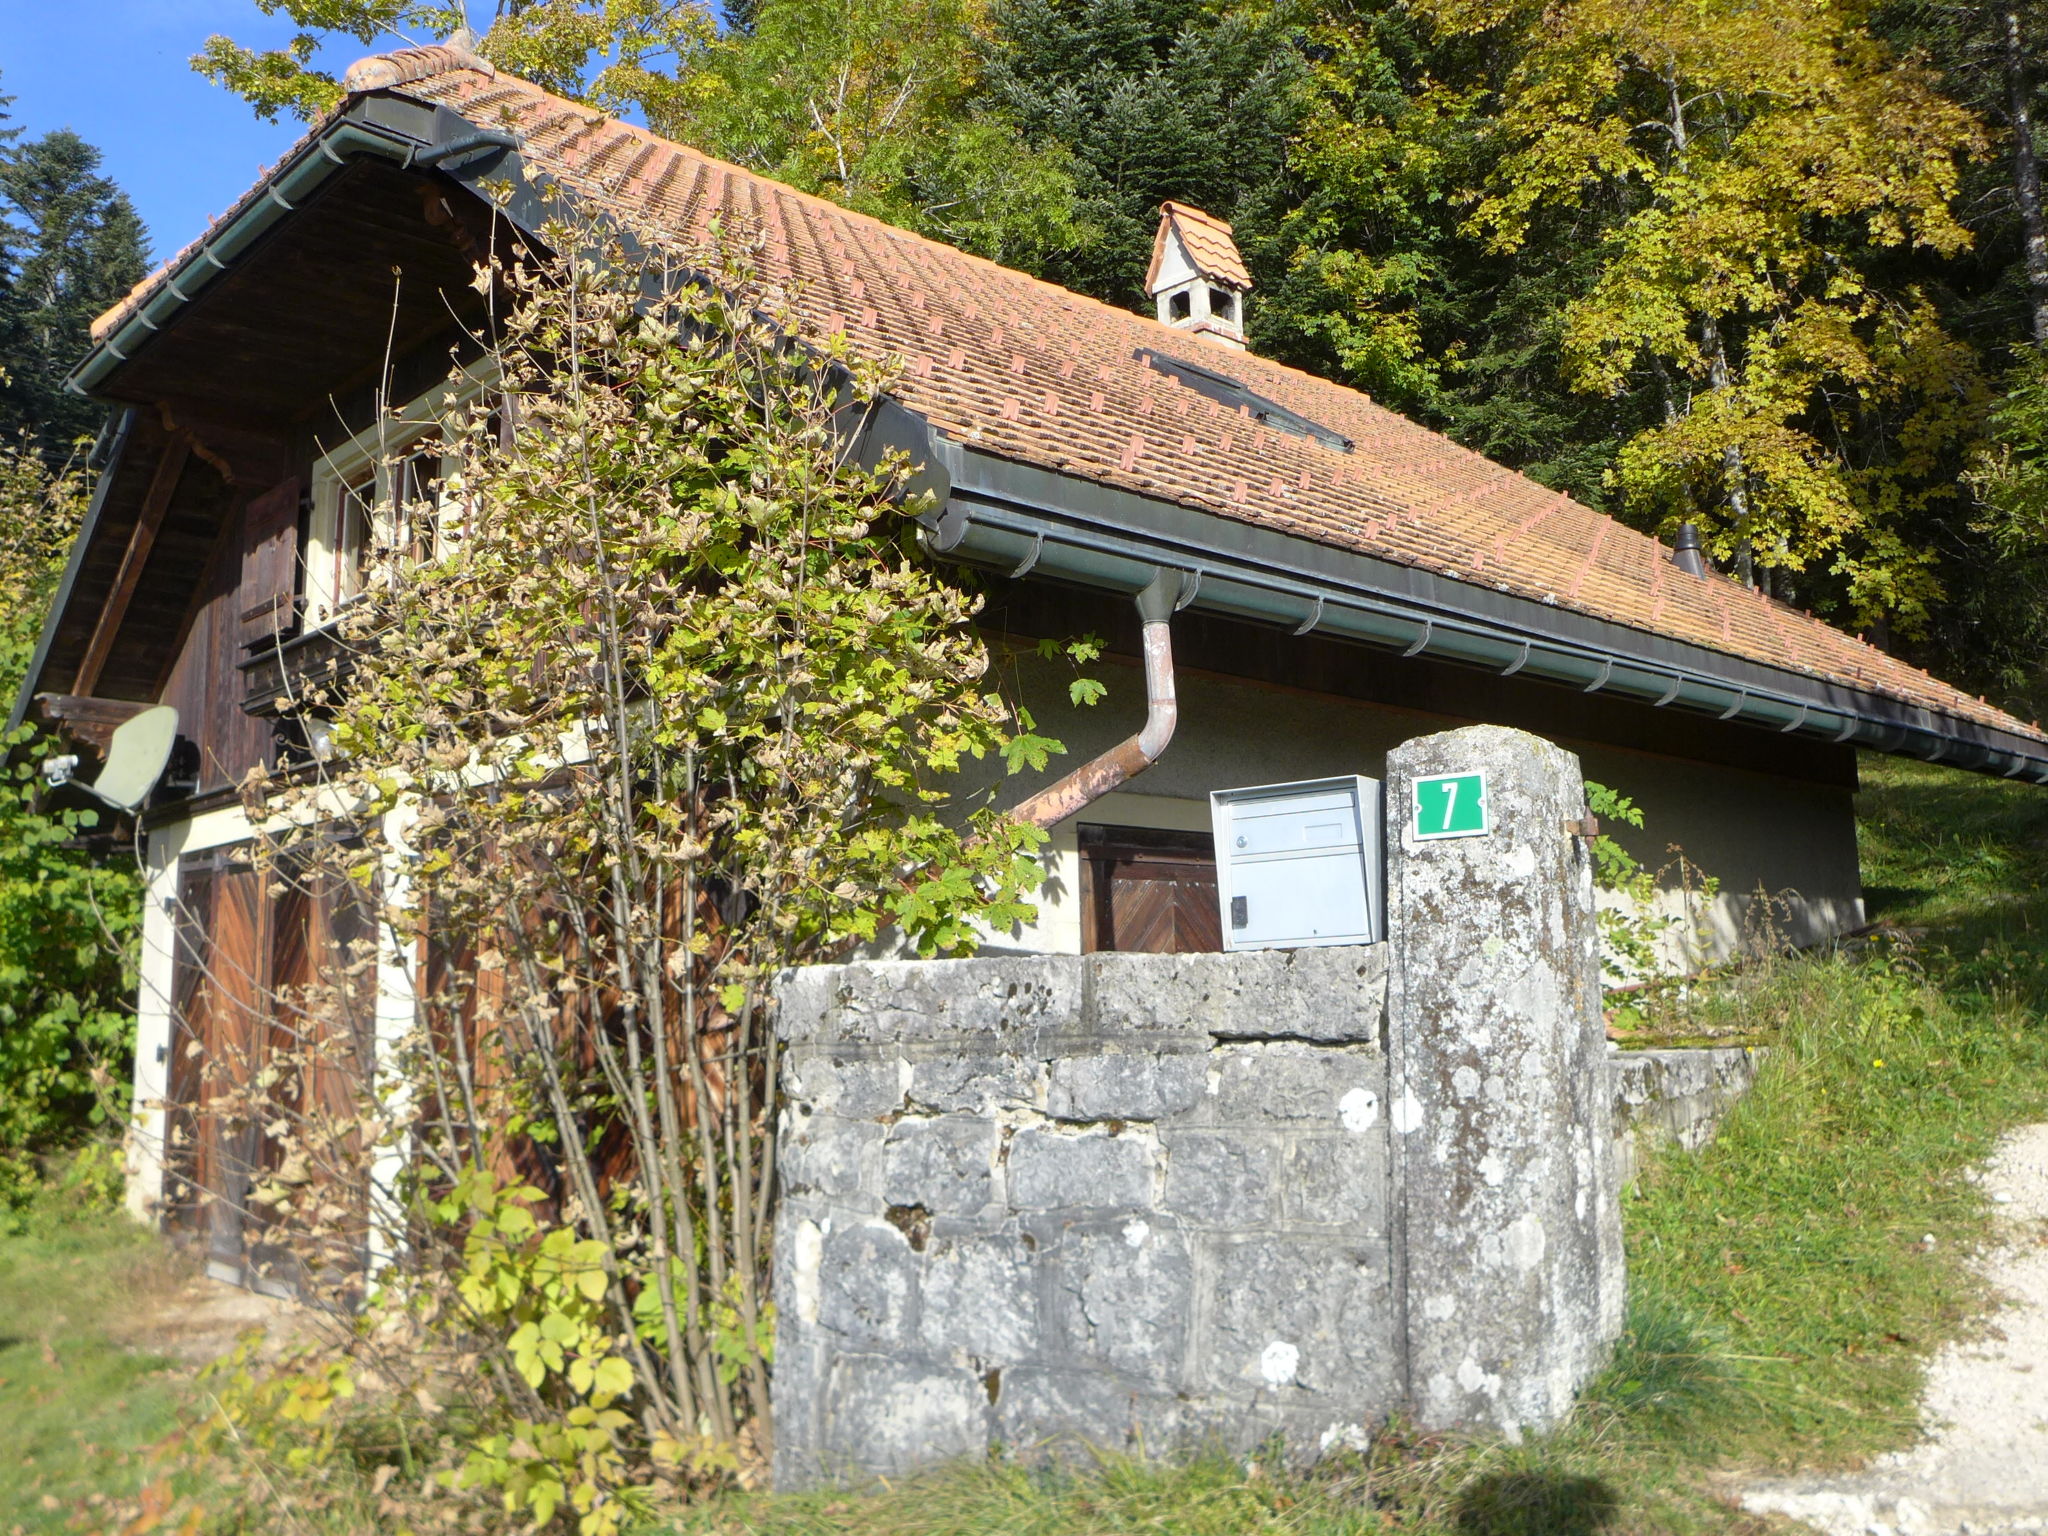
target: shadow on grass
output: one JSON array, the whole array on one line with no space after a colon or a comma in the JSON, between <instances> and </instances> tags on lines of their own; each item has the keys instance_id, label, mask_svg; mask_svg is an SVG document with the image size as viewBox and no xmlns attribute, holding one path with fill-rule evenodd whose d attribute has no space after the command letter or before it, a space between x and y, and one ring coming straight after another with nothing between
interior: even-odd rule
<instances>
[{"instance_id":1,"label":"shadow on grass","mask_svg":"<svg viewBox=\"0 0 2048 1536\"><path fill-rule=\"evenodd\" d=\"M1570 1473L1490 1473L1463 1485L1452 1518L1454 1529L1466 1536L1593 1536L1609 1527L1620 1504L1610 1487L1595 1477L1576 1477Z\"/></svg>"},{"instance_id":2,"label":"shadow on grass","mask_svg":"<svg viewBox=\"0 0 2048 1536\"><path fill-rule=\"evenodd\" d=\"M1863 888L1866 918L1871 921L1900 913L1913 914L1935 895L1935 891L1928 885L1899 885L1865 884Z\"/></svg>"},{"instance_id":3,"label":"shadow on grass","mask_svg":"<svg viewBox=\"0 0 2048 1536\"><path fill-rule=\"evenodd\" d=\"M1454 1510L1454 1529L1466 1536L1594 1536L1608 1527L1618 1510L1618 1499L1605 1482L1585 1476L1539 1471L1520 1471L1481 1475L1458 1493Z\"/></svg>"}]
</instances>

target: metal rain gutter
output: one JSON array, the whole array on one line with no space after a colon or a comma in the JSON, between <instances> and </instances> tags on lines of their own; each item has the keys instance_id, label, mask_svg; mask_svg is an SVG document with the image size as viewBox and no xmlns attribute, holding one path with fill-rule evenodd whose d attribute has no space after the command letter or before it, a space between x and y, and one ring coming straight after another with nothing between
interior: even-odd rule
<instances>
[{"instance_id":1,"label":"metal rain gutter","mask_svg":"<svg viewBox=\"0 0 2048 1536\"><path fill-rule=\"evenodd\" d=\"M1015 578L1033 574L1122 594L1139 593L1166 571L1180 572L1181 608L1346 638L1407 657L1422 656L1545 681L1812 739L1846 742L2036 783L2048 783L2048 746L1860 690L1824 682L1535 602L977 452L936 434L905 409L882 425L882 446L903 447L924 464L913 485L933 493L938 504L921 517L921 538L930 551Z\"/></svg>"}]
</instances>

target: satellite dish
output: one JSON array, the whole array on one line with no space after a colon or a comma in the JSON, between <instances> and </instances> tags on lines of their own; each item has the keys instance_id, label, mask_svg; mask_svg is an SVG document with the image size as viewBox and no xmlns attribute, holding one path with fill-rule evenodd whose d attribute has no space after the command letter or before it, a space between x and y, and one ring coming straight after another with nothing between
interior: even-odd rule
<instances>
[{"instance_id":1,"label":"satellite dish","mask_svg":"<svg viewBox=\"0 0 2048 1536\"><path fill-rule=\"evenodd\" d=\"M71 778L78 762L75 756L49 758L43 765L45 775L53 788L70 783L124 812L132 812L147 798L164 772L177 738L178 710L169 706L156 706L144 710L122 723L113 733L103 770L94 782L86 785Z\"/></svg>"}]
</instances>

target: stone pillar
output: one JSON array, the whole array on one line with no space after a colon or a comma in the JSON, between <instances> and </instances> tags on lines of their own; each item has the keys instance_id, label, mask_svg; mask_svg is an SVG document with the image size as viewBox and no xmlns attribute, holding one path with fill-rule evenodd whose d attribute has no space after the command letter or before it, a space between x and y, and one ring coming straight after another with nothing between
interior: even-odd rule
<instances>
[{"instance_id":1,"label":"stone pillar","mask_svg":"<svg viewBox=\"0 0 2048 1536\"><path fill-rule=\"evenodd\" d=\"M1427 1429L1492 1424L1511 1437L1552 1426L1569 1411L1575 1391L1603 1365L1622 1324L1623 1270L1590 852L1576 828L1586 812L1580 767L1575 756L1527 732L1479 725L1409 741L1388 755L1386 788L1388 905L1392 954L1388 1022L1397 1308L1410 1410ZM1490 830L1484 835L1418 838L1415 782L1433 775L1483 773ZM1443 817L1441 793L1432 793L1430 815Z\"/></svg>"}]
</instances>

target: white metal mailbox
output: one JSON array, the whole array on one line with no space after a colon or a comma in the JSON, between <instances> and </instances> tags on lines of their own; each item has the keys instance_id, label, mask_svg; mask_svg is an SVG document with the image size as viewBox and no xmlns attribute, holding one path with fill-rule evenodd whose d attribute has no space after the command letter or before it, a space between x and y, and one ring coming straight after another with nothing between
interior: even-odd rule
<instances>
[{"instance_id":1,"label":"white metal mailbox","mask_svg":"<svg viewBox=\"0 0 2048 1536\"><path fill-rule=\"evenodd\" d=\"M1378 780L1355 776L1211 792L1211 806L1225 950L1304 947L1376 942L1383 934L1382 786Z\"/></svg>"}]
</instances>

